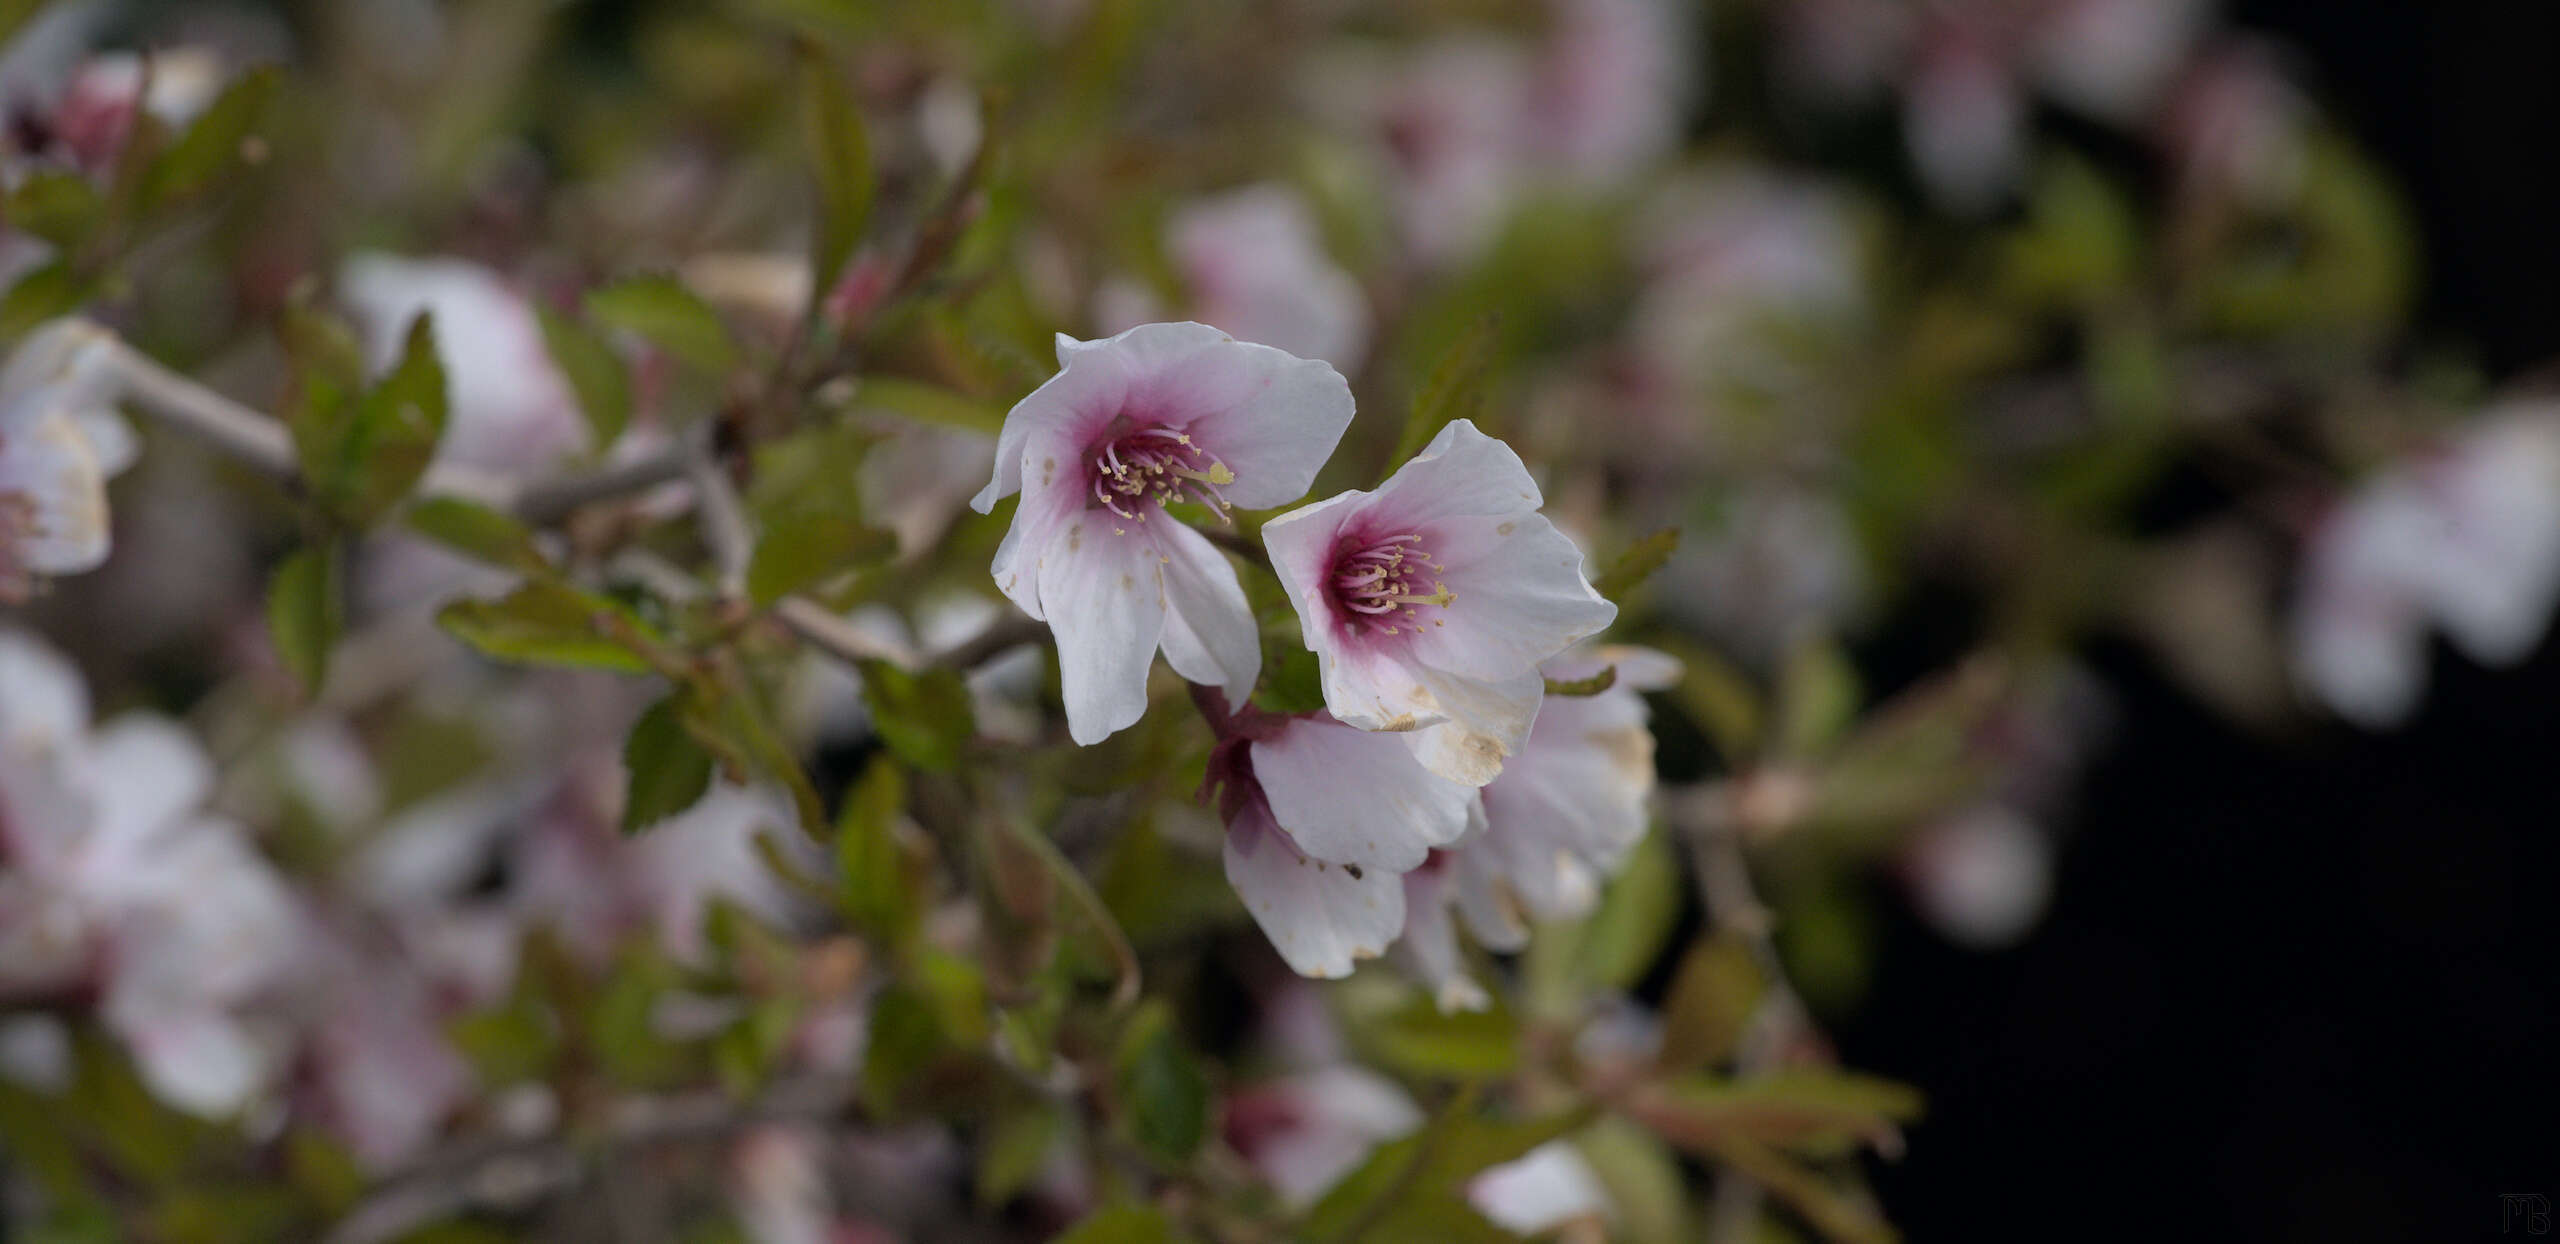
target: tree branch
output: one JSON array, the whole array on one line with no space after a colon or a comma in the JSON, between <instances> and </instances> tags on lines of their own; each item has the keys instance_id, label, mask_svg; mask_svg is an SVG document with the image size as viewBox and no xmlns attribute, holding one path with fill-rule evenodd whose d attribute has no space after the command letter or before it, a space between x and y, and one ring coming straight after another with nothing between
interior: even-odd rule
<instances>
[{"instance_id":1,"label":"tree branch","mask_svg":"<svg viewBox=\"0 0 2560 1244\"><path fill-rule=\"evenodd\" d=\"M672 1097L629 1099L619 1104L598 1145L581 1146L570 1136L472 1142L435 1154L381 1183L322 1238L323 1244L382 1244L481 1204L516 1204L557 1193L618 1152L657 1144L723 1140L746 1128L769 1122L824 1119L848 1109L854 1099L853 1083L841 1077L815 1077L781 1083L754 1102L741 1102L718 1091Z\"/></svg>"},{"instance_id":2,"label":"tree branch","mask_svg":"<svg viewBox=\"0 0 2560 1244\"><path fill-rule=\"evenodd\" d=\"M1738 936L1748 948L1765 985L1762 1001L1745 1029L1736 1058L1736 1078L1744 1081L1775 1069L1788 1047L1811 1026L1808 1014L1788 979L1772 937L1772 914L1758 896L1742 846L1742 821L1732 808L1733 782L1692 789L1667 801L1667 809L1690 849L1701 901L1714 928ZM1732 1166L1721 1166L1714 1172L1713 1203L1706 1238L1712 1244L1745 1244L1756 1237L1766 1189L1759 1181Z\"/></svg>"}]
</instances>

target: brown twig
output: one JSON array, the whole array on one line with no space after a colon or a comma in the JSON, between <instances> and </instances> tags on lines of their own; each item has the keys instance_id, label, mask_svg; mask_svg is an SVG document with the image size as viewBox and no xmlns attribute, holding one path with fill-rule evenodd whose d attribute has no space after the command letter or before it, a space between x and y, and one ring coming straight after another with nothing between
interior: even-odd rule
<instances>
[{"instance_id":1,"label":"brown twig","mask_svg":"<svg viewBox=\"0 0 2560 1244\"><path fill-rule=\"evenodd\" d=\"M661 1144L724 1140L747 1128L764 1123L828 1118L849 1109L855 1097L852 1081L838 1077L814 1077L783 1082L753 1102L741 1102L720 1091L620 1102L600 1138L585 1145L566 1135L465 1143L432 1155L384 1181L322 1237L323 1244L384 1244L427 1225L483 1204L522 1202L560 1192L621 1151Z\"/></svg>"}]
</instances>

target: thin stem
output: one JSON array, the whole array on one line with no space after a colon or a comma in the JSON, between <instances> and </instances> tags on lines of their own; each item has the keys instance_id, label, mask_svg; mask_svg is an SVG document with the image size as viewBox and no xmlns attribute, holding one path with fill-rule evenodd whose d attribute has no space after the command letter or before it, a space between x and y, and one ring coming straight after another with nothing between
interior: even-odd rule
<instances>
[{"instance_id":1,"label":"thin stem","mask_svg":"<svg viewBox=\"0 0 2560 1244\"><path fill-rule=\"evenodd\" d=\"M743 502L724 471L708 452L693 454L686 463L685 474L695 492L697 516L717 569L721 594L734 598L744 593L755 540Z\"/></svg>"},{"instance_id":2,"label":"thin stem","mask_svg":"<svg viewBox=\"0 0 2560 1244\"><path fill-rule=\"evenodd\" d=\"M239 402L165 366L100 328L94 329L112 343L112 358L124 396L139 408L282 484L297 479L300 469L290 430L282 420ZM522 484L466 467L444 464L431 467L418 486L419 494L459 496L508 509L534 526L554 526L582 505L638 492L679 477L686 459L682 452L672 452L590 474Z\"/></svg>"},{"instance_id":3,"label":"thin stem","mask_svg":"<svg viewBox=\"0 0 2560 1244\"><path fill-rule=\"evenodd\" d=\"M1764 982L1763 1000L1746 1028L1736 1059L1736 1079L1749 1079L1772 1071L1786 1050L1810 1024L1804 1006L1789 981L1772 936L1773 917L1757 893L1742 846L1740 821L1732 814L1725 788L1708 787L1673 798L1668 809L1690 848L1701 901L1714 928L1739 936L1747 947ZM1755 1238L1766 1192L1760 1181L1727 1164L1715 1171L1712 1213L1705 1238L1712 1244L1745 1244Z\"/></svg>"}]
</instances>

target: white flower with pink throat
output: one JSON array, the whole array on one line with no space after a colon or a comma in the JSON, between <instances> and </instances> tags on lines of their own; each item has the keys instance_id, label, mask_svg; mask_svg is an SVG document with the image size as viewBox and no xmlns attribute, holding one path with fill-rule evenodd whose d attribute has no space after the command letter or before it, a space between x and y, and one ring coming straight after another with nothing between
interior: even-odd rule
<instances>
[{"instance_id":1,"label":"white flower with pink throat","mask_svg":"<svg viewBox=\"0 0 2560 1244\"><path fill-rule=\"evenodd\" d=\"M1178 675L1244 697L1254 685L1262 662L1259 633L1233 568L1210 540L1166 511L1168 505L1196 506L1214 515L1283 505L1303 495L1353 417L1349 384L1331 366L1246 342L1199 323L1146 324L1100 342L1059 338L1060 372L1012 408L1000 434L993 480L971 503L982 514L1016 491L1023 497L991 567L999 589L1034 618L1049 621L1058 643L1063 693L1071 736L1088 746L1137 721L1145 710L1147 673L1159 648Z\"/></svg>"},{"instance_id":2,"label":"white flower with pink throat","mask_svg":"<svg viewBox=\"0 0 2560 1244\"><path fill-rule=\"evenodd\" d=\"M1426 769L1476 787L1492 780L1526 740L1545 692L1538 664L1609 625L1617 611L1585 579L1581 551L1539 513L1543 497L1511 448L1460 419L1373 492L1350 491L1275 519L1262 532L1274 569L1299 613L1305 643L1318 655L1326 706L1335 717L1362 730L1404 732Z\"/></svg>"},{"instance_id":3,"label":"white flower with pink throat","mask_svg":"<svg viewBox=\"0 0 2560 1244\"><path fill-rule=\"evenodd\" d=\"M1458 839L1469 822L1476 791L1427 771L1401 742L1316 716L1284 718L1249 707L1231 717L1217 709L1222 739L1208 773L1229 826L1224 855L1227 878L1283 959L1302 976L1348 976L1358 961L1381 955L1406 925L1402 873L1421 866L1432 850Z\"/></svg>"}]
</instances>

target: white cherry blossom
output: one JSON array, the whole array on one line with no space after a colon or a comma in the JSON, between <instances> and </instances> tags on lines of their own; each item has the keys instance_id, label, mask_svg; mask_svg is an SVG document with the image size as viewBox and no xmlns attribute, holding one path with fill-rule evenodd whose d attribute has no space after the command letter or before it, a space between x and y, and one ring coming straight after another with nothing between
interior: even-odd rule
<instances>
[{"instance_id":1,"label":"white cherry blossom","mask_svg":"<svg viewBox=\"0 0 2560 1244\"><path fill-rule=\"evenodd\" d=\"M971 503L982 514L1016 491L1023 497L991 569L1000 590L1033 617L1048 621L1056 637L1070 734L1088 746L1135 722L1146 709L1146 675L1158 648L1182 677L1244 696L1260 674L1260 637L1233 568L1209 539L1166 513L1167 503L1189 502L1214 510L1273 508L1301 497L1338 441L1354 410L1347 382L1328 365L1236 339L1205 324L1147 324L1098 342L1059 338L1060 372L1011 410L1000 435L993 480Z\"/></svg>"},{"instance_id":2,"label":"white cherry blossom","mask_svg":"<svg viewBox=\"0 0 2560 1244\"><path fill-rule=\"evenodd\" d=\"M1338 718L1363 730L1407 732L1417 754L1431 771L1474 786L1490 781L1527 738L1544 693L1538 664L1607 626L1617 611L1584 578L1582 552L1542 515L1539 489L1511 448L1459 419L1373 492L1350 491L1275 519L1262 531L1275 570L1298 612L1305 642L1318 656L1327 708Z\"/></svg>"}]
</instances>

